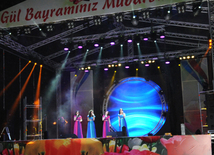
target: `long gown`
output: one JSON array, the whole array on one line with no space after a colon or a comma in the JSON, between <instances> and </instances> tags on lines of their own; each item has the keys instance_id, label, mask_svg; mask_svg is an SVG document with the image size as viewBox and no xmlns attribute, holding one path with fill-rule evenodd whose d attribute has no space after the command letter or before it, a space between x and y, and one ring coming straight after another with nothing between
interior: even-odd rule
<instances>
[{"instance_id":1,"label":"long gown","mask_svg":"<svg viewBox=\"0 0 214 155\"><path fill-rule=\"evenodd\" d=\"M78 138L83 138L82 129L82 125L80 121L82 118L83 117L79 115L79 117L73 116L76 117L76 120L74 124L74 134L78 136Z\"/></svg>"},{"instance_id":2,"label":"long gown","mask_svg":"<svg viewBox=\"0 0 214 155\"><path fill-rule=\"evenodd\" d=\"M87 129L87 133L86 137L89 138L96 138L96 133L95 124L93 120L93 117L89 117L89 115L87 116L89 119Z\"/></svg>"},{"instance_id":3,"label":"long gown","mask_svg":"<svg viewBox=\"0 0 214 155\"><path fill-rule=\"evenodd\" d=\"M109 122L110 116L105 117L103 114L103 118L104 116L105 118L103 122L103 137L106 137L106 135L109 131L110 133L110 126Z\"/></svg>"},{"instance_id":4,"label":"long gown","mask_svg":"<svg viewBox=\"0 0 214 155\"><path fill-rule=\"evenodd\" d=\"M126 133L128 137L128 133L127 124L125 118L123 115L124 114L118 114L119 119L120 117L120 122L119 131L122 131L122 127L125 126L126 128Z\"/></svg>"}]
</instances>

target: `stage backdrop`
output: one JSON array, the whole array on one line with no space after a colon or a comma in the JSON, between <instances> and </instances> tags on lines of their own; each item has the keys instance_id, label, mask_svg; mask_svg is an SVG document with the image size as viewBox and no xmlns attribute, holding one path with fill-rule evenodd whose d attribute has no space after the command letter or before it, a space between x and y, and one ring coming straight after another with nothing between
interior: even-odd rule
<instances>
[{"instance_id":1,"label":"stage backdrop","mask_svg":"<svg viewBox=\"0 0 214 155\"><path fill-rule=\"evenodd\" d=\"M0 27L3 28L14 27L28 25L33 25L45 23L56 22L66 20L70 20L76 18L82 18L92 16L97 16L110 14L114 13L131 11L136 10L163 5L169 4L173 4L175 3L189 1L187 0L169 0L171 1L165 0L35 0L26 0L26 1L7 9L0 12Z\"/></svg>"},{"instance_id":2,"label":"stage backdrop","mask_svg":"<svg viewBox=\"0 0 214 155\"><path fill-rule=\"evenodd\" d=\"M161 129L165 122L166 118L166 112L168 111L168 107L165 100L165 97L162 90L159 85L150 80L146 80L141 77L129 77L119 81L119 82L111 87L107 94L108 97L107 100L104 100L104 110L108 110L110 113L112 126L118 131L119 131L118 119L119 109L122 108L126 115L126 119L129 136L133 137L136 136L145 136L149 134L149 133L154 135Z\"/></svg>"},{"instance_id":3,"label":"stage backdrop","mask_svg":"<svg viewBox=\"0 0 214 155\"><path fill-rule=\"evenodd\" d=\"M93 97L93 72L91 69L89 72L79 71L78 73L72 72L70 73L71 81L71 133L73 133L74 121L74 115L76 110L79 110L81 117L82 115L83 120L82 124L83 132L83 136L85 137L87 129L87 119L88 111L92 109L93 109L93 102L94 104Z\"/></svg>"}]
</instances>

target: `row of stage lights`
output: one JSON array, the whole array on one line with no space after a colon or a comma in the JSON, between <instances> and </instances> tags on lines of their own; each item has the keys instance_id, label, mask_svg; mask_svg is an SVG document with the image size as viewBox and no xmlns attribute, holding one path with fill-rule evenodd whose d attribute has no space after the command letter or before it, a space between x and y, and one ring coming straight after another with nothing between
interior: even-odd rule
<instances>
[{"instance_id":1,"label":"row of stage lights","mask_svg":"<svg viewBox=\"0 0 214 155\"><path fill-rule=\"evenodd\" d=\"M110 67L111 68L121 67L122 65L122 63L111 63L113 64L109 64L105 67L104 68L105 71L108 71ZM139 62L143 65L145 65L145 67L149 67L151 63L152 64L155 63L155 60L148 60L146 61L141 61ZM193 55L191 56L187 56L179 57L179 60L186 60L193 59L196 57ZM87 66L89 67L83 67L78 69L83 71L84 69L85 71L86 72L90 72L88 71L92 69L91 66ZM130 67L127 63L126 65L125 63L124 68L129 69ZM170 63L169 59L168 61L167 59L165 62L166 65L169 65ZM160 66L156 67L159 69L160 69ZM135 62L137 62L136 60Z\"/></svg>"},{"instance_id":2,"label":"row of stage lights","mask_svg":"<svg viewBox=\"0 0 214 155\"><path fill-rule=\"evenodd\" d=\"M127 38L127 43L130 43L135 42L137 46L139 46L141 41L147 41L151 39L151 41L152 39L155 43L157 38L157 33L155 32L151 32L151 34L145 34L134 36L133 35L134 40L133 41L132 36L130 36ZM124 40L126 40L126 39L123 38L125 37L120 36L119 40L121 48L122 47L123 47ZM160 31L159 38L161 39L165 39L165 35L163 30L161 33ZM81 42L79 42L77 46L78 49L83 49L83 43ZM94 43L94 47L100 47L100 45L99 41L103 42L100 40ZM112 39L113 40L109 42L110 45L113 46L117 43ZM66 44L64 48L65 51L69 51L69 49Z\"/></svg>"},{"instance_id":3,"label":"row of stage lights","mask_svg":"<svg viewBox=\"0 0 214 155\"><path fill-rule=\"evenodd\" d=\"M43 65L41 64L38 66L43 67ZM29 59L29 63L32 63L31 59L30 61ZM35 61L34 65L36 66L37 64Z\"/></svg>"}]
</instances>

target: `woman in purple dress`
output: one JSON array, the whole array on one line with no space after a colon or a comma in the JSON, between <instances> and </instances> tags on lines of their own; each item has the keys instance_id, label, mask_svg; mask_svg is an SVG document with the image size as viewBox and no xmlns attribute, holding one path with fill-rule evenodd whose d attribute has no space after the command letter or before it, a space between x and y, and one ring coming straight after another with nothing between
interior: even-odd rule
<instances>
[{"instance_id":1,"label":"woman in purple dress","mask_svg":"<svg viewBox=\"0 0 214 155\"><path fill-rule=\"evenodd\" d=\"M107 133L110 132L110 125L111 127L109 112L107 111L106 110L105 115L102 116L103 124L103 137L105 138Z\"/></svg>"},{"instance_id":2,"label":"woman in purple dress","mask_svg":"<svg viewBox=\"0 0 214 155\"><path fill-rule=\"evenodd\" d=\"M75 121L74 126L74 134L78 136L78 138L83 138L82 130L82 126L81 121L82 123L82 117L79 113L79 111L76 111L74 118L74 123Z\"/></svg>"}]
</instances>

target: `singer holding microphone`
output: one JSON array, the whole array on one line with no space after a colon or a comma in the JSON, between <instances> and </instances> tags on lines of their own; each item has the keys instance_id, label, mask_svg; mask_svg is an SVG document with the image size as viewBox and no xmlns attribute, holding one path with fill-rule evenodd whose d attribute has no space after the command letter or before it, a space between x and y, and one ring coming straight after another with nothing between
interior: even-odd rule
<instances>
[{"instance_id":1,"label":"singer holding microphone","mask_svg":"<svg viewBox=\"0 0 214 155\"><path fill-rule=\"evenodd\" d=\"M94 120L95 122L95 116L93 110L90 110L87 116L88 125L87 128L87 136L85 137L90 138L96 138L96 132L95 125Z\"/></svg>"},{"instance_id":2,"label":"singer holding microphone","mask_svg":"<svg viewBox=\"0 0 214 155\"><path fill-rule=\"evenodd\" d=\"M110 125L111 127L109 112L107 111L106 110L105 115L102 116L103 126L103 138L105 138L107 133L110 132Z\"/></svg>"},{"instance_id":3,"label":"singer holding microphone","mask_svg":"<svg viewBox=\"0 0 214 155\"><path fill-rule=\"evenodd\" d=\"M74 118L74 123L75 121L74 126L74 134L78 136L78 138L83 138L82 130L82 126L81 121L82 123L82 117L79 113L79 111L76 111Z\"/></svg>"}]
</instances>

